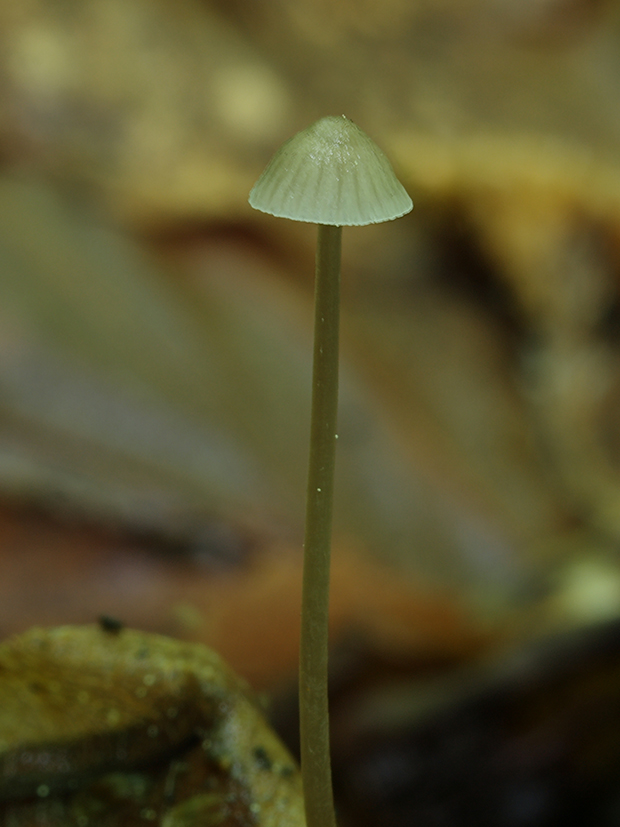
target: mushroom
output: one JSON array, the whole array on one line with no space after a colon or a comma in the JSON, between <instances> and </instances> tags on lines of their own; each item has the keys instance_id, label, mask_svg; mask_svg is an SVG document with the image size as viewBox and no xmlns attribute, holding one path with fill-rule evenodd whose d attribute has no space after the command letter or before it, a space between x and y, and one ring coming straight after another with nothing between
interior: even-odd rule
<instances>
[{"instance_id":1,"label":"mushroom","mask_svg":"<svg viewBox=\"0 0 620 827\"><path fill-rule=\"evenodd\" d=\"M360 128L343 115L323 118L290 139L278 150L251 191L248 201L252 207L275 216L318 224L315 281L315 316L310 449L305 526L299 687L301 760L307 827L335 827L330 761L327 681L329 576L337 409L340 267L342 226L378 223L398 218L413 209L412 201L396 177L386 156Z\"/></svg>"}]
</instances>

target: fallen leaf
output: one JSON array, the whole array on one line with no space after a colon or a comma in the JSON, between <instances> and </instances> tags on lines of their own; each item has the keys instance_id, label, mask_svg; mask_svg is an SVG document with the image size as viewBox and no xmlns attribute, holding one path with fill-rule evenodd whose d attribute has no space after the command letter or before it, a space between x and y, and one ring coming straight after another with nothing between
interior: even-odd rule
<instances>
[{"instance_id":1,"label":"fallen leaf","mask_svg":"<svg viewBox=\"0 0 620 827\"><path fill-rule=\"evenodd\" d=\"M35 629L0 646L0 812L3 824L29 825L35 812L38 825L130 825L142 818L172 827L204 824L208 812L215 824L303 825L303 809L299 775L292 759L250 699L247 685L233 674L218 655L204 647L130 630L90 626Z\"/></svg>"}]
</instances>

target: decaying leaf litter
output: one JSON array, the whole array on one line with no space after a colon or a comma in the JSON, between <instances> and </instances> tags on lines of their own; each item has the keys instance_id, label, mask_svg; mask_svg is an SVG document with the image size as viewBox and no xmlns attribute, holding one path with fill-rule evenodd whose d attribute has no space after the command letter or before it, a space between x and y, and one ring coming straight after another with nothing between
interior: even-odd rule
<instances>
[{"instance_id":1,"label":"decaying leaf litter","mask_svg":"<svg viewBox=\"0 0 620 827\"><path fill-rule=\"evenodd\" d=\"M231 672L216 654L200 645L182 644L169 639L124 629L62 626L50 631L35 629L6 643L0 649L1 688L0 717L0 812L3 824L90 825L128 825L155 822L172 827L199 823L263 825L304 824L298 772L292 759L268 727L244 683Z\"/></svg>"}]
</instances>

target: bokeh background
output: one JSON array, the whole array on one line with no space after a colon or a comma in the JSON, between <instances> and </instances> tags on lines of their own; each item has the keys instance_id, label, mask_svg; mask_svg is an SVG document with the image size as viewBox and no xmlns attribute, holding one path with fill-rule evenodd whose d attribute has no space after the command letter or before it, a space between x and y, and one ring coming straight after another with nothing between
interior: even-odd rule
<instances>
[{"instance_id":1,"label":"bokeh background","mask_svg":"<svg viewBox=\"0 0 620 827\"><path fill-rule=\"evenodd\" d=\"M435 697L461 698L462 678L511 648L528 650L542 636L598 629L620 613L620 9L616 0L67 0L1 0L0 5L0 636L40 625L90 621L105 613L137 627L214 645L258 689L271 693L278 726L294 742L289 690L295 683L309 399L314 228L252 212L246 196L273 152L284 140L322 115L345 113L383 147L416 205L411 215L390 224L347 229L344 235L342 376L332 592L335 766L343 824L554 824L571 811L559 791L568 746L540 769L541 744L521 743L519 755L528 780L491 804L485 786L444 784L422 811L413 799L419 753L395 744L393 733L418 727L428 707L429 681L445 681ZM590 806L575 823L620 824L619 805L602 793L620 777L618 749L594 748ZM597 667L597 634L568 659L572 672L541 696L601 697L579 681ZM577 727L602 732L620 713L611 653L602 721ZM468 729L460 740L462 764L473 763L483 748Z\"/></svg>"}]
</instances>

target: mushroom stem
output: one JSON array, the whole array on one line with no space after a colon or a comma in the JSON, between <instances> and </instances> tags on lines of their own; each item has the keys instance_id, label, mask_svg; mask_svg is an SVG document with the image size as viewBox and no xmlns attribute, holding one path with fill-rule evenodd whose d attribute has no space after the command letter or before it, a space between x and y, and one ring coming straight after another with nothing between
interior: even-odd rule
<instances>
[{"instance_id":1,"label":"mushroom stem","mask_svg":"<svg viewBox=\"0 0 620 827\"><path fill-rule=\"evenodd\" d=\"M299 677L301 762L307 827L335 827L331 772L328 708L328 615L332 513L338 391L339 307L341 242L342 227L319 225L316 260L315 289L315 323L310 450L307 493Z\"/></svg>"}]
</instances>

